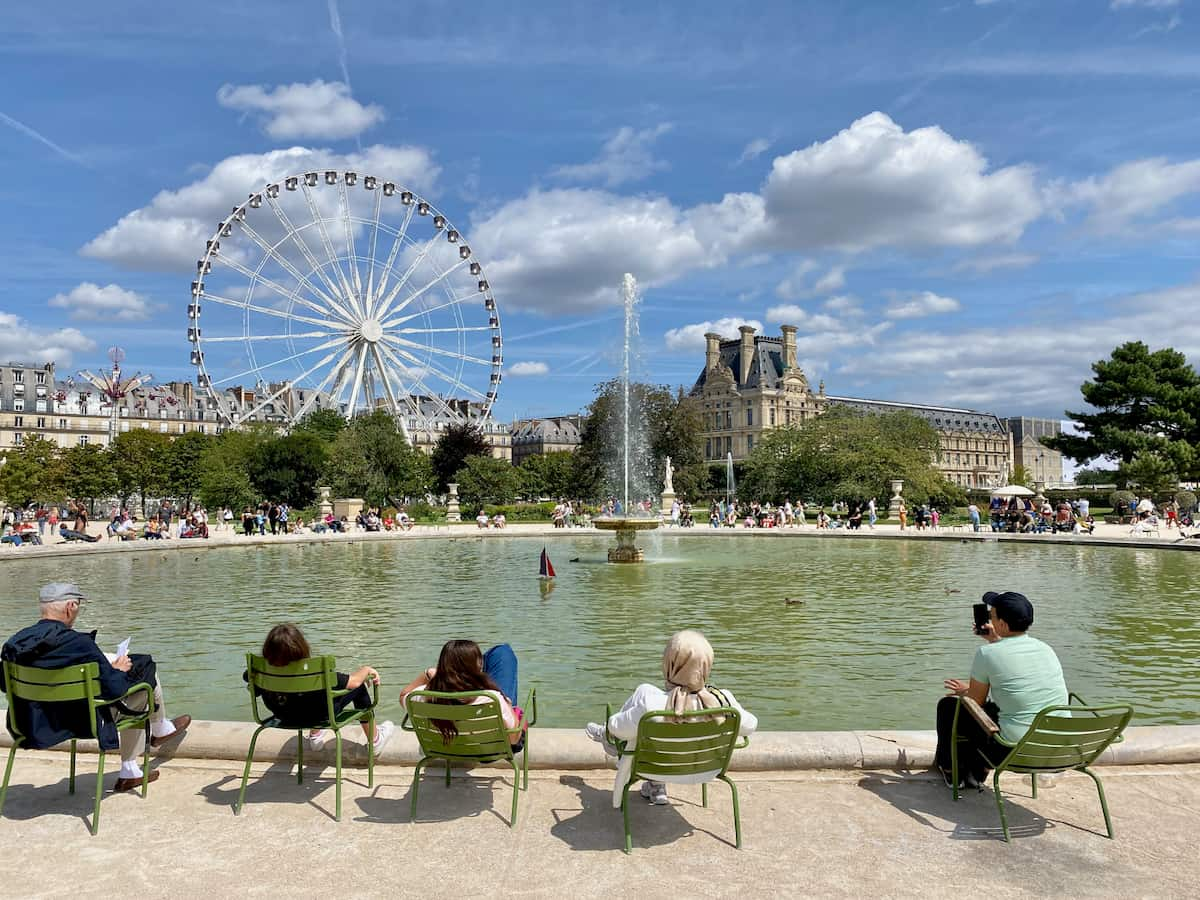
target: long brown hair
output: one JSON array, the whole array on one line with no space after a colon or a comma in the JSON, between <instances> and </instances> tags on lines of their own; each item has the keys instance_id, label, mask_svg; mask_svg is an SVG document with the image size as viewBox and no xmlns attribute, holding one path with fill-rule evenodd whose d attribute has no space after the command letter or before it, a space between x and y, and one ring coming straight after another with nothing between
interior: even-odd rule
<instances>
[{"instance_id":1,"label":"long brown hair","mask_svg":"<svg viewBox=\"0 0 1200 900\"><path fill-rule=\"evenodd\" d=\"M311 656L310 647L299 627L291 623L283 623L272 628L265 639L262 650L262 655L270 665L280 667Z\"/></svg>"},{"instance_id":2,"label":"long brown hair","mask_svg":"<svg viewBox=\"0 0 1200 900\"><path fill-rule=\"evenodd\" d=\"M459 692L476 690L500 692L499 686L485 673L482 653L478 644L469 640L452 640L445 643L440 653L434 677L430 680L427 690L439 692ZM459 733L454 721L433 719L432 723L442 735L444 742L448 743ZM455 701L434 701L465 703L466 699Z\"/></svg>"}]
</instances>

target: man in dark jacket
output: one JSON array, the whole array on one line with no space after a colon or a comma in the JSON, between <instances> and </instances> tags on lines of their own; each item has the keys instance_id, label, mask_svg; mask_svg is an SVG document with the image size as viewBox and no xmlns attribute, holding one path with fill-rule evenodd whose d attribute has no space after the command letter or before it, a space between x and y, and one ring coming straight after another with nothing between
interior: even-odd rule
<instances>
[{"instance_id":1,"label":"man in dark jacket","mask_svg":"<svg viewBox=\"0 0 1200 900\"><path fill-rule=\"evenodd\" d=\"M148 655L112 657L99 650L94 635L73 630L81 604L88 599L75 584L53 583L42 587L39 596L40 621L14 635L0 650L0 659L36 668L55 669L94 661L99 667L100 693L103 699L121 698L132 685L143 681L154 685L155 711L151 721L151 747L157 747L183 734L192 719L187 714L168 721L153 661ZM42 750L91 731L83 704L21 702L15 711L17 728L25 738L23 746ZM106 750L120 748L122 764L115 790L124 792L140 785L143 774L138 760L144 749L144 731L136 727L117 732L113 716L121 718L121 711L108 706L98 711L97 732L101 746ZM130 711L144 710L147 702L144 690L121 703ZM148 780L157 780L158 772L152 770Z\"/></svg>"}]
</instances>

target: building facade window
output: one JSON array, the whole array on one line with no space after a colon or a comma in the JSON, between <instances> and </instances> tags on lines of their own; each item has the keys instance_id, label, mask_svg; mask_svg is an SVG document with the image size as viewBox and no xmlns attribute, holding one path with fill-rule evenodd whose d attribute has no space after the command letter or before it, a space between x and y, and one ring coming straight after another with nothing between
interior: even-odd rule
<instances>
[{"instance_id":1,"label":"building facade window","mask_svg":"<svg viewBox=\"0 0 1200 900\"><path fill-rule=\"evenodd\" d=\"M23 427L23 416L15 416L13 422L14 427L19 428Z\"/></svg>"},{"instance_id":2,"label":"building facade window","mask_svg":"<svg viewBox=\"0 0 1200 900\"><path fill-rule=\"evenodd\" d=\"M78 435L78 446L84 446L88 445L90 440L89 435L85 434Z\"/></svg>"},{"instance_id":3,"label":"building facade window","mask_svg":"<svg viewBox=\"0 0 1200 900\"><path fill-rule=\"evenodd\" d=\"M35 373L35 379L37 384L45 384L46 373L43 371L39 371Z\"/></svg>"},{"instance_id":4,"label":"building facade window","mask_svg":"<svg viewBox=\"0 0 1200 900\"><path fill-rule=\"evenodd\" d=\"M24 411L24 399L20 397L15 397L13 401L13 407L14 411L20 412Z\"/></svg>"},{"instance_id":5,"label":"building facade window","mask_svg":"<svg viewBox=\"0 0 1200 900\"><path fill-rule=\"evenodd\" d=\"M746 410L746 423L748 427L753 426L754 422L753 409L748 407Z\"/></svg>"},{"instance_id":6,"label":"building facade window","mask_svg":"<svg viewBox=\"0 0 1200 900\"><path fill-rule=\"evenodd\" d=\"M706 443L705 454L706 458L712 458L712 438L707 438Z\"/></svg>"},{"instance_id":7,"label":"building facade window","mask_svg":"<svg viewBox=\"0 0 1200 900\"><path fill-rule=\"evenodd\" d=\"M754 444L754 435L747 435L747 454L752 452Z\"/></svg>"},{"instance_id":8,"label":"building facade window","mask_svg":"<svg viewBox=\"0 0 1200 900\"><path fill-rule=\"evenodd\" d=\"M45 423L46 421L44 417L36 417L36 427L40 429L44 429L46 427Z\"/></svg>"},{"instance_id":9,"label":"building facade window","mask_svg":"<svg viewBox=\"0 0 1200 900\"><path fill-rule=\"evenodd\" d=\"M12 370L13 378L14 383L23 383L24 379L24 372L21 370L15 369Z\"/></svg>"},{"instance_id":10,"label":"building facade window","mask_svg":"<svg viewBox=\"0 0 1200 900\"><path fill-rule=\"evenodd\" d=\"M58 428L61 430L68 430L69 426L68 420L61 418L58 421Z\"/></svg>"}]
</instances>

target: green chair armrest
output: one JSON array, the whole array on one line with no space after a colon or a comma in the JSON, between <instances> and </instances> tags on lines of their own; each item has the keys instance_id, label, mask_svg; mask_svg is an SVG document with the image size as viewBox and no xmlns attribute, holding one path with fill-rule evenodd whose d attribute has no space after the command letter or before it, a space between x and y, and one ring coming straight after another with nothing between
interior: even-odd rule
<instances>
[{"instance_id":1,"label":"green chair armrest","mask_svg":"<svg viewBox=\"0 0 1200 900\"><path fill-rule=\"evenodd\" d=\"M748 746L750 742L748 735L739 737L738 742L734 744L734 749L742 749Z\"/></svg>"},{"instance_id":2,"label":"green chair armrest","mask_svg":"<svg viewBox=\"0 0 1200 900\"><path fill-rule=\"evenodd\" d=\"M611 704L606 704L606 709L604 723L604 732L605 742L616 749L618 757L625 754L628 742L617 738L611 734L608 727L608 723L612 715Z\"/></svg>"},{"instance_id":3,"label":"green chair armrest","mask_svg":"<svg viewBox=\"0 0 1200 900\"><path fill-rule=\"evenodd\" d=\"M530 688L524 708L526 712L525 720L522 724L523 728L533 727L537 722L537 705L536 688Z\"/></svg>"},{"instance_id":4,"label":"green chair armrest","mask_svg":"<svg viewBox=\"0 0 1200 900\"><path fill-rule=\"evenodd\" d=\"M377 707L379 702L379 685L378 681L371 682L372 694L372 701L369 709L373 709ZM341 690L331 690L331 696L335 698L343 696L352 692L350 689L343 689Z\"/></svg>"},{"instance_id":5,"label":"green chair armrest","mask_svg":"<svg viewBox=\"0 0 1200 900\"><path fill-rule=\"evenodd\" d=\"M139 716L142 712L152 715L155 710L155 704L154 700L153 687L145 682L139 682L129 687L126 692L119 697L106 700L98 699L94 702L96 707L116 705L127 699L132 695L144 691L147 696L147 705L146 710L138 712Z\"/></svg>"}]
</instances>

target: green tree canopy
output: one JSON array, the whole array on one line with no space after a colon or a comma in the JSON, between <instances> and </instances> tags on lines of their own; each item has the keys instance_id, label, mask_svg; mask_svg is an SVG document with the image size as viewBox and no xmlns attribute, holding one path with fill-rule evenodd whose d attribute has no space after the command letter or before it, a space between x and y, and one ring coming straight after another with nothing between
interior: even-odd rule
<instances>
[{"instance_id":1,"label":"green tree canopy","mask_svg":"<svg viewBox=\"0 0 1200 900\"><path fill-rule=\"evenodd\" d=\"M1082 486L1102 484L1112 485L1118 482L1118 474L1117 470L1096 468L1083 468L1076 471L1074 478L1075 484Z\"/></svg>"},{"instance_id":2,"label":"green tree canopy","mask_svg":"<svg viewBox=\"0 0 1200 900\"><path fill-rule=\"evenodd\" d=\"M1081 385L1082 398L1094 411L1066 412L1082 433L1061 435L1043 439L1044 444L1084 464L1100 457L1110 457L1128 465L1141 452L1154 451L1167 460L1180 474L1196 471L1197 447L1200 443L1200 376L1187 362L1183 354L1169 348L1152 351L1141 341L1124 343L1114 349L1110 357L1092 364L1094 377Z\"/></svg>"},{"instance_id":3,"label":"green tree canopy","mask_svg":"<svg viewBox=\"0 0 1200 900\"><path fill-rule=\"evenodd\" d=\"M429 458L409 444L397 427L395 419L385 411L377 410L369 415L356 417L338 436L331 447L325 470L325 479L336 497L360 497L369 505L382 507L406 497L422 496L430 489L432 477Z\"/></svg>"},{"instance_id":4,"label":"green tree canopy","mask_svg":"<svg viewBox=\"0 0 1200 900\"><path fill-rule=\"evenodd\" d=\"M143 516L147 496L165 491L167 481L167 467L166 462L169 451L170 438L162 433L143 428L133 428L129 431L119 433L110 446L117 486L117 492L123 507L134 493L139 495Z\"/></svg>"},{"instance_id":5,"label":"green tree canopy","mask_svg":"<svg viewBox=\"0 0 1200 900\"><path fill-rule=\"evenodd\" d=\"M466 460L472 456L490 456L491 450L482 431L472 423L463 423L450 426L438 439L434 447L431 459L432 468L438 492L445 492L449 483L453 481L456 474L463 466Z\"/></svg>"},{"instance_id":6,"label":"green tree canopy","mask_svg":"<svg viewBox=\"0 0 1200 900\"><path fill-rule=\"evenodd\" d=\"M543 496L555 499L573 497L575 465L574 453L567 451L556 451L550 453L534 455L525 459L519 468L522 481L522 492L527 499L536 499Z\"/></svg>"},{"instance_id":7,"label":"green tree canopy","mask_svg":"<svg viewBox=\"0 0 1200 900\"><path fill-rule=\"evenodd\" d=\"M180 435L171 442L164 458L165 472L165 489L171 495L184 501L190 508L193 498L199 493L202 477L201 461L206 451L216 438L207 434L191 431Z\"/></svg>"},{"instance_id":8,"label":"green tree canopy","mask_svg":"<svg viewBox=\"0 0 1200 900\"><path fill-rule=\"evenodd\" d=\"M488 456L472 455L467 457L463 466L453 477L458 484L458 491L464 508L473 513L486 504L511 504L520 492L522 479L520 471L505 460Z\"/></svg>"},{"instance_id":9,"label":"green tree canopy","mask_svg":"<svg viewBox=\"0 0 1200 900\"><path fill-rule=\"evenodd\" d=\"M737 490L740 498L781 502L788 498L827 504L837 501L866 501L873 497L882 500L890 496L889 483L892 478L904 478L904 493L909 502L933 502L946 507L966 502L962 489L946 480L933 464L939 445L938 433L928 422L910 413L899 412L882 415L868 415L837 405L816 418L799 425L784 426L766 434L744 463L744 477Z\"/></svg>"},{"instance_id":10,"label":"green tree canopy","mask_svg":"<svg viewBox=\"0 0 1200 900\"><path fill-rule=\"evenodd\" d=\"M87 500L90 508L94 508L95 501L112 495L118 488L111 455L106 449L94 444L72 446L61 452L64 494L68 497Z\"/></svg>"},{"instance_id":11,"label":"green tree canopy","mask_svg":"<svg viewBox=\"0 0 1200 900\"><path fill-rule=\"evenodd\" d=\"M200 461L199 497L206 507L215 510L226 506L237 512L258 502L260 498L250 479L250 471L260 445L273 439L273 431L264 427L224 430L205 450Z\"/></svg>"},{"instance_id":12,"label":"green tree canopy","mask_svg":"<svg viewBox=\"0 0 1200 900\"><path fill-rule=\"evenodd\" d=\"M264 442L258 446L251 460L250 481L260 496L273 502L283 502L295 507L303 508L311 504L317 496L317 483L323 472L327 459L326 445L320 437L311 432L300 431Z\"/></svg>"},{"instance_id":13,"label":"green tree canopy","mask_svg":"<svg viewBox=\"0 0 1200 900\"><path fill-rule=\"evenodd\" d=\"M34 501L55 499L61 491L61 469L58 459L57 446L52 442L36 435L27 438L18 450L9 451L5 462L0 468L0 497L13 506L25 506Z\"/></svg>"},{"instance_id":14,"label":"green tree canopy","mask_svg":"<svg viewBox=\"0 0 1200 900\"><path fill-rule=\"evenodd\" d=\"M1171 495L1178 484L1179 479L1171 461L1161 454L1152 450L1138 452L1130 462L1122 464L1118 471L1120 482L1131 488L1136 487L1141 494L1161 498Z\"/></svg>"},{"instance_id":15,"label":"green tree canopy","mask_svg":"<svg viewBox=\"0 0 1200 900\"><path fill-rule=\"evenodd\" d=\"M327 443L332 443L347 426L345 418L336 410L329 408L317 408L305 415L293 428L293 433L300 431L312 433Z\"/></svg>"}]
</instances>

